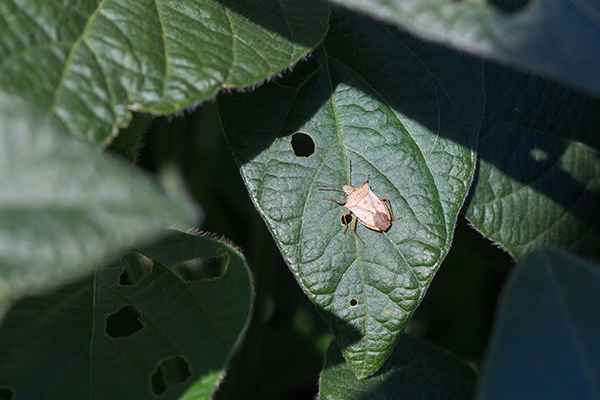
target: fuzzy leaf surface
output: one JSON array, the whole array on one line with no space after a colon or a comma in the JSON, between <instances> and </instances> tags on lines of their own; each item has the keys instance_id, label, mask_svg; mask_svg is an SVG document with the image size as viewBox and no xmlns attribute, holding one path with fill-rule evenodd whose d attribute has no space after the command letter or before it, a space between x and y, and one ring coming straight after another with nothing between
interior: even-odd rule
<instances>
[{"instance_id":1,"label":"fuzzy leaf surface","mask_svg":"<svg viewBox=\"0 0 600 400\"><path fill-rule=\"evenodd\" d=\"M337 9L332 15L328 36L313 58L299 65L294 73L245 95L221 95L218 103L223 127L253 201L267 224L296 279L334 332L344 355L357 375L362 378L375 372L391 352L410 316L422 299L429 284L449 248L457 215L473 177L475 158L476 134L482 115L481 64L438 46L428 45L389 26ZM376 232L358 223L356 231L366 248L350 230L346 234L340 219L346 208L324 198L345 199L345 194L319 185L341 186L346 184L346 171L350 169L350 184L358 187L370 177L370 186L376 195L389 198L394 216L398 218L386 232ZM301 132L305 141L314 143L313 153L307 157L295 140Z\"/></svg>"},{"instance_id":2,"label":"fuzzy leaf surface","mask_svg":"<svg viewBox=\"0 0 600 400\"><path fill-rule=\"evenodd\" d=\"M167 114L211 97L223 88L236 88L255 84L297 61L318 44L325 34L329 10L327 3L321 0L263 0L250 2L238 0L85 0L73 1L20 0L0 2L0 89L16 94L35 104L50 117L61 123L72 134L98 144L106 143L117 134L119 128L127 125L131 117L129 110Z\"/></svg>"},{"instance_id":3,"label":"fuzzy leaf surface","mask_svg":"<svg viewBox=\"0 0 600 400\"><path fill-rule=\"evenodd\" d=\"M93 277L70 284L51 294L21 300L10 310L0 331L0 387L11 389L17 398L73 399L108 398L149 399L179 399L191 386L201 398L208 399L219 373L224 367L247 325L252 307L252 284L249 271L243 257L229 245L213 239L170 230L167 236L159 242L123 257L121 262L99 270ZM189 281L182 279L173 267L184 262L220 259L226 266L224 273L216 279ZM148 266L148 273L138 279L123 283L132 257ZM179 368L164 368L162 380L155 376L162 362L178 356L187 364L187 375ZM128 309L135 312L133 320L126 320L118 316Z\"/></svg>"},{"instance_id":4,"label":"fuzzy leaf surface","mask_svg":"<svg viewBox=\"0 0 600 400\"><path fill-rule=\"evenodd\" d=\"M425 39L449 45L463 51L529 72L552 78L598 96L600 92L600 77L596 68L600 63L600 3L593 0L493 0L489 1L413 0L330 0L336 3L398 25Z\"/></svg>"},{"instance_id":5,"label":"fuzzy leaf surface","mask_svg":"<svg viewBox=\"0 0 600 400\"><path fill-rule=\"evenodd\" d=\"M489 63L485 69L486 105L485 116L481 128L478 153L480 165L467 210L465 215L479 231L506 249L516 258L536 249L551 246L562 247L582 255L596 258L600 257L600 138L600 101L596 98L534 76L529 76Z\"/></svg>"},{"instance_id":6,"label":"fuzzy leaf surface","mask_svg":"<svg viewBox=\"0 0 600 400\"><path fill-rule=\"evenodd\" d=\"M600 270L598 264L593 264L564 250L554 249L536 250L522 258L510 277L499 306L489 347L484 364L477 398L481 400L509 399L596 399L600 397L600 315Z\"/></svg>"}]
</instances>

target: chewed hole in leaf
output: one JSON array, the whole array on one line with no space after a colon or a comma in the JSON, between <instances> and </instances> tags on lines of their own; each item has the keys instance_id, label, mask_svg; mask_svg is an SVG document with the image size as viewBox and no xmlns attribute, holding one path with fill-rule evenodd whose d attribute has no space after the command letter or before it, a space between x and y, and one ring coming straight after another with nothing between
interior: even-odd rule
<instances>
[{"instance_id":1,"label":"chewed hole in leaf","mask_svg":"<svg viewBox=\"0 0 600 400\"><path fill-rule=\"evenodd\" d=\"M134 306L129 305L123 307L116 312L109 315L106 319L106 323L105 330L106 334L113 338L120 338L130 336L143 328L144 324L139 319L141 314Z\"/></svg>"},{"instance_id":2,"label":"chewed hole in leaf","mask_svg":"<svg viewBox=\"0 0 600 400\"><path fill-rule=\"evenodd\" d=\"M11 400L15 399L15 393L13 389L12 388L4 387L0 387L0 400Z\"/></svg>"},{"instance_id":3,"label":"chewed hole in leaf","mask_svg":"<svg viewBox=\"0 0 600 400\"><path fill-rule=\"evenodd\" d=\"M127 254L121 258L121 263L123 267L123 272L119 279L119 285L124 286L135 286L144 277L149 275L152 270L152 260L142 254L135 252Z\"/></svg>"},{"instance_id":4,"label":"chewed hole in leaf","mask_svg":"<svg viewBox=\"0 0 600 400\"><path fill-rule=\"evenodd\" d=\"M151 382L152 392L156 395L160 395L169 389L169 387L176 384L185 382L191 375L191 369L187 360L178 355L177 356L173 356L161 362L151 376Z\"/></svg>"},{"instance_id":5,"label":"chewed hole in leaf","mask_svg":"<svg viewBox=\"0 0 600 400\"><path fill-rule=\"evenodd\" d=\"M318 71L321 65L314 57L310 56L307 60L301 62L294 66L293 70L288 72L284 73L284 75L276 81L280 85L295 88L300 86L317 71Z\"/></svg>"},{"instance_id":6,"label":"chewed hole in leaf","mask_svg":"<svg viewBox=\"0 0 600 400\"><path fill-rule=\"evenodd\" d=\"M297 157L309 157L314 153L315 149L315 144L311 136L305 133L301 132L297 132L292 135L291 143L294 153Z\"/></svg>"},{"instance_id":7,"label":"chewed hole in leaf","mask_svg":"<svg viewBox=\"0 0 600 400\"><path fill-rule=\"evenodd\" d=\"M354 298L352 298L349 302L350 306L352 307L356 307L358 304L358 300Z\"/></svg>"},{"instance_id":8,"label":"chewed hole in leaf","mask_svg":"<svg viewBox=\"0 0 600 400\"><path fill-rule=\"evenodd\" d=\"M350 225L353 219L353 216L349 213L341 216L341 224L345 226Z\"/></svg>"},{"instance_id":9,"label":"chewed hole in leaf","mask_svg":"<svg viewBox=\"0 0 600 400\"><path fill-rule=\"evenodd\" d=\"M526 7L530 0L489 0L490 5L491 5L495 8L505 12L511 13L516 12Z\"/></svg>"},{"instance_id":10,"label":"chewed hole in leaf","mask_svg":"<svg viewBox=\"0 0 600 400\"><path fill-rule=\"evenodd\" d=\"M190 282L194 282L208 280L217 279L226 271L230 256L224 255L207 258L200 258L184 261L173 266L173 272L180 276L184 280Z\"/></svg>"}]
</instances>

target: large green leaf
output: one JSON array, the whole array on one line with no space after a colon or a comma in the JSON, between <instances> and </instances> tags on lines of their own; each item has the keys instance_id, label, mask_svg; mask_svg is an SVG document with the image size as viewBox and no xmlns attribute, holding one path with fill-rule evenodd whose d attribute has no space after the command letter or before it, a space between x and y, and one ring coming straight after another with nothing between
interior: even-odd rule
<instances>
[{"instance_id":1,"label":"large green leaf","mask_svg":"<svg viewBox=\"0 0 600 400\"><path fill-rule=\"evenodd\" d=\"M73 1L20 0L0 2L0 88L18 94L35 104L49 116L61 122L71 134L98 143L106 143L131 117L128 109L166 114L210 97L223 88L237 88L255 84L300 59L322 39L326 31L329 9L323 0L263 0L259 1L225 0L85 0Z\"/></svg>"},{"instance_id":2,"label":"large green leaf","mask_svg":"<svg viewBox=\"0 0 600 400\"><path fill-rule=\"evenodd\" d=\"M427 288L449 248L457 215L472 179L474 170L476 133L482 116L481 64L440 47L428 45L391 27L337 9L332 15L328 37L321 48L293 74L246 95L223 95L219 97L219 109L224 129L254 203L269 227L283 255L298 281L333 330L344 354L357 376L364 377L374 373L389 355L411 315L425 294ZM317 187L321 185L344 186L349 165L351 169L350 182L358 187L370 176L370 186L377 195L389 197L396 220L387 232L376 232L358 224L357 233L366 245L363 253L361 241L349 231L345 234L340 218L346 209L324 198L344 199L343 193Z\"/></svg>"},{"instance_id":3,"label":"large green leaf","mask_svg":"<svg viewBox=\"0 0 600 400\"><path fill-rule=\"evenodd\" d=\"M442 399L469 400L473 399L475 392L476 374L474 370L449 352L416 338L404 334L386 362L385 367L372 377L364 380L357 380L350 368L345 362L336 343L332 342L327 352L324 369L320 376L319 383L320 388L319 395L320 400L330 400L409 399Z\"/></svg>"},{"instance_id":4,"label":"large green leaf","mask_svg":"<svg viewBox=\"0 0 600 400\"><path fill-rule=\"evenodd\" d=\"M600 392L600 267L562 250L537 250L522 259L510 279L500 304L490 345L482 371L482 378L478 392L478 399L599 399Z\"/></svg>"},{"instance_id":5,"label":"large green leaf","mask_svg":"<svg viewBox=\"0 0 600 400\"><path fill-rule=\"evenodd\" d=\"M119 254L130 245L154 239L168 225L185 225L194 219L190 204L181 200L167 197L154 181L143 173L61 132L50 125L39 122L24 103L0 93L0 310L6 308L12 300L48 289L91 273L94 267Z\"/></svg>"},{"instance_id":6,"label":"large green leaf","mask_svg":"<svg viewBox=\"0 0 600 400\"><path fill-rule=\"evenodd\" d=\"M242 256L232 247L217 240L170 230L168 236L155 245L124 256L121 263L99 270L93 277L69 285L49 295L24 299L10 310L0 331L0 387L12 391L14 398L77 399L152 399L159 395L161 399L177 399L195 382L190 390L207 399L248 322L252 305L252 286L249 271ZM222 275L201 279L202 268L218 265ZM195 274L194 280L182 280L180 266ZM145 272L136 277L135 270Z\"/></svg>"},{"instance_id":7,"label":"large green leaf","mask_svg":"<svg viewBox=\"0 0 600 400\"><path fill-rule=\"evenodd\" d=\"M555 78L593 94L600 95L600 76L597 72L597 67L600 63L600 3L593 0L490 0L461 1L439 0L331 0L337 3L399 25L422 38L450 45L467 52L504 63L522 70Z\"/></svg>"},{"instance_id":8,"label":"large green leaf","mask_svg":"<svg viewBox=\"0 0 600 400\"><path fill-rule=\"evenodd\" d=\"M594 98L533 76L527 76L489 63L485 69L486 109L480 135L478 152L480 160L478 176L466 214L476 228L509 251L514 257L519 258L528 252L544 246L559 246L587 256L600 257L600 164L600 101Z\"/></svg>"}]
</instances>

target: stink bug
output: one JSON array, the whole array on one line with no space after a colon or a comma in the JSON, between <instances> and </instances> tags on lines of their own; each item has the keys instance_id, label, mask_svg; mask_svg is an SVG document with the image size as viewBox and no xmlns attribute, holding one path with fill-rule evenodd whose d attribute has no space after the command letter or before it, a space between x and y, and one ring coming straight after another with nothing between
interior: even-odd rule
<instances>
[{"instance_id":1,"label":"stink bug","mask_svg":"<svg viewBox=\"0 0 600 400\"><path fill-rule=\"evenodd\" d=\"M358 235L355 229L357 219L365 226L376 231L386 231L391 226L391 222L398 219L393 217L390 201L385 197L379 197L373 192L369 186L369 182L370 174L360 188L355 188L349 185L349 182L341 188L330 186L323 187L344 191L348 199L340 201L334 199L326 198L324 199L335 202L345 207L349 210L342 216L342 220L345 226L344 233L346 233L348 225L363 245L363 251L364 253L365 243ZM349 223L346 216L351 213L355 216Z\"/></svg>"}]
</instances>

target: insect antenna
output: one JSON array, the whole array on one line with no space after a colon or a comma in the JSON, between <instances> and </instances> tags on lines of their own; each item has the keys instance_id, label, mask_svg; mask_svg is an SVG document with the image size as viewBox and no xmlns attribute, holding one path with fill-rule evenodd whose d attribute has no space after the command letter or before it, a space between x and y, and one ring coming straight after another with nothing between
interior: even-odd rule
<instances>
[{"instance_id":1,"label":"insect antenna","mask_svg":"<svg viewBox=\"0 0 600 400\"><path fill-rule=\"evenodd\" d=\"M315 185L315 187L324 188L339 190L343 192L343 189L338 187L323 185Z\"/></svg>"}]
</instances>

